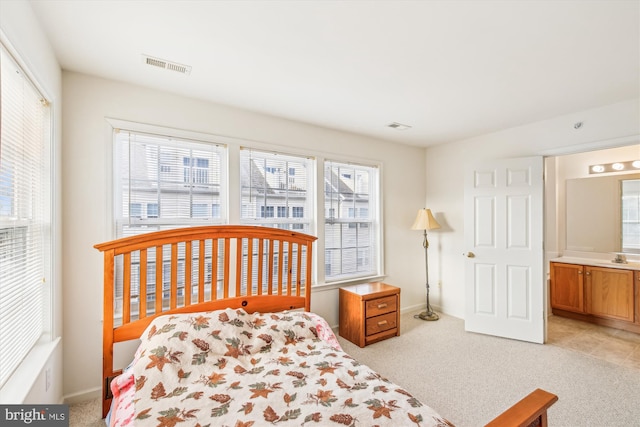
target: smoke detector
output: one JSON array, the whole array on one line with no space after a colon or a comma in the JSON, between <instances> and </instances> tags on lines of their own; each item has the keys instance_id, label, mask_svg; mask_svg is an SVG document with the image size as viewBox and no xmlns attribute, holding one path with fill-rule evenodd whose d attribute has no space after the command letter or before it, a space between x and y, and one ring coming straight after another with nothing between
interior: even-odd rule
<instances>
[{"instance_id":1,"label":"smoke detector","mask_svg":"<svg viewBox=\"0 0 640 427\"><path fill-rule=\"evenodd\" d=\"M144 64L164 69L178 72L183 74L190 75L192 67L187 65L181 64L163 59L158 58L143 54L142 59Z\"/></svg>"}]
</instances>

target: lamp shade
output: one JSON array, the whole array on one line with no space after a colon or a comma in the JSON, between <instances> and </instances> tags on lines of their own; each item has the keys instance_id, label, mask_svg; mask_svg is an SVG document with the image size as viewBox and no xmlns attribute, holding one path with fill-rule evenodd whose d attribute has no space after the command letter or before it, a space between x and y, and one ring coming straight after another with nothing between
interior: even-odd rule
<instances>
[{"instance_id":1,"label":"lamp shade","mask_svg":"<svg viewBox=\"0 0 640 427\"><path fill-rule=\"evenodd\" d=\"M416 230L424 230L439 229L441 225L436 221L431 212L430 209L420 209L412 226L411 229Z\"/></svg>"}]
</instances>

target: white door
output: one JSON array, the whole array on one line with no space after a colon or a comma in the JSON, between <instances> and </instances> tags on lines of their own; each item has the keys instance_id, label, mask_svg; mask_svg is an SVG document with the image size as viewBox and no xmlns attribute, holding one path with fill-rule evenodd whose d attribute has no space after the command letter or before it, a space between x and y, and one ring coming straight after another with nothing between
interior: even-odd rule
<instances>
[{"instance_id":1,"label":"white door","mask_svg":"<svg viewBox=\"0 0 640 427\"><path fill-rule=\"evenodd\" d=\"M465 178L465 288L466 295L465 330L543 344L545 333L545 282L543 274L543 157L530 157L485 162L469 170Z\"/></svg>"}]
</instances>

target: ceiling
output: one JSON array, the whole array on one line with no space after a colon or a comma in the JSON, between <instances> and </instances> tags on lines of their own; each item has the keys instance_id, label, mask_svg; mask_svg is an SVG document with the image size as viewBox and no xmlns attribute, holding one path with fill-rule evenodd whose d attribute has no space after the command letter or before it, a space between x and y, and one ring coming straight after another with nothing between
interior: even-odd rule
<instances>
[{"instance_id":1,"label":"ceiling","mask_svg":"<svg viewBox=\"0 0 640 427\"><path fill-rule=\"evenodd\" d=\"M457 140L640 97L640 0L421 1L126 1L30 0L34 10L48 36L62 68L321 126L422 147ZM142 54L193 67L189 76L144 64ZM412 128L400 131L386 126L394 121Z\"/></svg>"}]
</instances>

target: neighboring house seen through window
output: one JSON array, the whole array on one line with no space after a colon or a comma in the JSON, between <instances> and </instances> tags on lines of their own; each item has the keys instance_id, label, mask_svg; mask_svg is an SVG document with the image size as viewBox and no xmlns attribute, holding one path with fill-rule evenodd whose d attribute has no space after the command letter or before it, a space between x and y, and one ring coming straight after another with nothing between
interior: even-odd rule
<instances>
[{"instance_id":1,"label":"neighboring house seen through window","mask_svg":"<svg viewBox=\"0 0 640 427\"><path fill-rule=\"evenodd\" d=\"M380 274L380 255L378 205L380 191L379 182L379 171L377 167L325 161L324 170L325 235L324 242L325 264L325 282L342 281L362 277L375 276Z\"/></svg>"},{"instance_id":2,"label":"neighboring house seen through window","mask_svg":"<svg viewBox=\"0 0 640 427\"><path fill-rule=\"evenodd\" d=\"M314 158L309 156L275 152L237 146L228 147L207 142L129 130L116 129L114 125L114 139L116 146L114 173L117 181L115 198L117 238L169 228L214 224L242 224L267 226L315 235L318 227L324 227L323 239L317 241L315 255L322 268L317 270L315 278L319 284L342 282L381 275L380 185L379 168L374 165L362 165ZM152 299L156 280L168 287L168 277L156 278L165 271L155 267L158 257L148 253L147 271L147 299ZM280 278L290 262L295 262L298 255L294 247L293 252L274 260L273 274ZM234 159L228 169L238 174L239 180L229 178L226 168L227 157ZM210 272L213 264L208 246L205 250L206 271ZM228 196L240 207L226 210ZM178 287L183 288L185 281L183 271L178 273ZM247 274L248 259L244 259L241 275ZM179 261L185 255L183 249L178 248ZM139 284L133 283L131 292L138 292ZM133 268L140 268L137 260L132 260ZM195 287L198 278L191 280ZM227 182L234 186L229 190ZM163 257L171 256L163 252Z\"/></svg>"},{"instance_id":3,"label":"neighboring house seen through window","mask_svg":"<svg viewBox=\"0 0 640 427\"><path fill-rule=\"evenodd\" d=\"M114 196L115 204L115 218L117 237L131 236L164 229L228 223L223 214L227 194L225 165L227 153L226 146L204 141L197 141L128 130L116 129L114 133L115 152L114 171L117 183ZM163 247L163 267L159 270L155 269L158 259L153 251L147 252L147 301L155 301L155 286L158 270L162 276L162 298L170 283L170 272L167 268L172 251ZM197 262L205 263L207 271L211 271L211 246L204 245L204 258L193 263L191 293L196 297L199 278L197 274ZM130 287L134 300L140 293L140 255L135 255L131 261L135 279ZM184 295L185 277L184 262L178 262L182 267L176 272L180 296ZM116 297L122 297L123 284L116 282ZM184 247L178 247L178 259L183 260L186 255ZM199 258L199 249L197 241L192 249ZM204 278L206 286L210 284L211 273ZM153 310L154 304L147 304L148 310ZM116 312L120 309L118 300L116 304Z\"/></svg>"}]
</instances>

